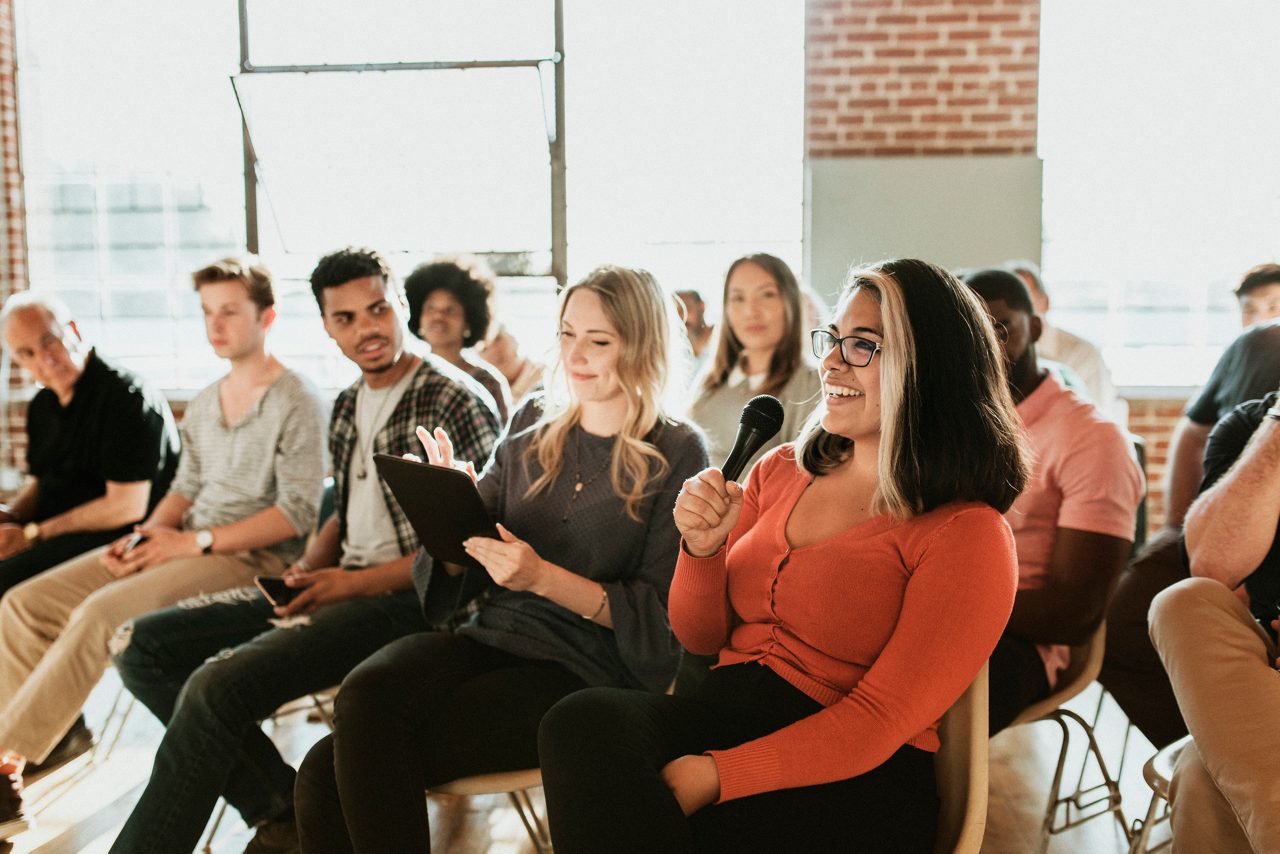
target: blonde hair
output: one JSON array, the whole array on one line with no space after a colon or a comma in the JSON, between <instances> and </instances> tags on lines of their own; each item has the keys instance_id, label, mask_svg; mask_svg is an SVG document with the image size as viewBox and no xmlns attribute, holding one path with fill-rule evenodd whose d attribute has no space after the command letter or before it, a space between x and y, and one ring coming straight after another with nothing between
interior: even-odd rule
<instances>
[{"instance_id":1,"label":"blonde hair","mask_svg":"<svg viewBox=\"0 0 1280 854\"><path fill-rule=\"evenodd\" d=\"M610 470L613 492L625 501L627 515L639 522L639 504L645 497L648 484L663 477L670 467L658 447L645 440L661 420L668 420L663 404L670 373L669 353L675 321L674 306L648 271L615 266L601 266L561 293L558 319L562 320L571 295L581 290L594 292L600 299L606 316L619 334L620 346L615 369L627 404L624 420L613 447ZM532 482L526 497L548 490L563 470L565 444L570 430L581 421L581 402L563 393L563 363L556 358L543 417L533 426L534 436L526 452L525 461L536 459L543 473Z\"/></svg>"},{"instance_id":2,"label":"blonde hair","mask_svg":"<svg viewBox=\"0 0 1280 854\"><path fill-rule=\"evenodd\" d=\"M898 259L851 271L837 311L841 311L858 291L866 291L880 306L884 337L880 370L881 427L877 459L878 482L872 505L874 511L905 519L953 501L970 500L986 502L1003 514L1028 481L1028 471L1020 423L1006 383L1003 356L985 308L971 290L936 265L912 259ZM852 440L825 431L820 424L825 407L817 407L797 442L797 464L815 475L826 473L848 458L853 446Z\"/></svg>"}]
</instances>

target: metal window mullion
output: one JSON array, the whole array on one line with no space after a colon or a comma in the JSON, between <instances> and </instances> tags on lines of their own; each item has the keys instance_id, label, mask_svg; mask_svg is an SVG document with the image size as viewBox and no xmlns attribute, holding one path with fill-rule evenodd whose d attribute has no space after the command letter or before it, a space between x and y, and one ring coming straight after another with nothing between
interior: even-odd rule
<instances>
[{"instance_id":1,"label":"metal window mullion","mask_svg":"<svg viewBox=\"0 0 1280 854\"><path fill-rule=\"evenodd\" d=\"M551 270L559 289L567 283L567 192L565 146L565 89L563 0L553 0L555 56L536 59L336 64L312 64L255 66L250 62L248 0L238 0L240 64L241 73L249 74L393 71L417 71L531 67L537 70L543 63L550 62L554 65L555 107L555 137L549 141L551 181ZM257 161L246 116L241 109L245 196L246 247L251 254L259 251L259 226L257 188Z\"/></svg>"}]
</instances>

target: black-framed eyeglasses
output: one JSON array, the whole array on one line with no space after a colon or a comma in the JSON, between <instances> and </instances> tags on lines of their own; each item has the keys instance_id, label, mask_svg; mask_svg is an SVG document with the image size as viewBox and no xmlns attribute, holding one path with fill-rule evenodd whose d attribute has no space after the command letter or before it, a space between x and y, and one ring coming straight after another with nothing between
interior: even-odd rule
<instances>
[{"instance_id":1,"label":"black-framed eyeglasses","mask_svg":"<svg viewBox=\"0 0 1280 854\"><path fill-rule=\"evenodd\" d=\"M882 345L868 339L858 336L838 337L823 329L815 329L810 331L812 351L815 357L822 360L838 345L842 361L852 367L866 367L871 361L875 354L883 349Z\"/></svg>"}]
</instances>

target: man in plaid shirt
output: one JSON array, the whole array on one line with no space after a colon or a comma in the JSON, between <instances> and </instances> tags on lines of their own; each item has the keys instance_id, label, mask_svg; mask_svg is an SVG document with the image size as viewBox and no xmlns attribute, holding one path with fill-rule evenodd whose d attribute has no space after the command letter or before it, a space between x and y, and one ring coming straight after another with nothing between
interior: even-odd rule
<instances>
[{"instance_id":1,"label":"man in plaid shirt","mask_svg":"<svg viewBox=\"0 0 1280 854\"><path fill-rule=\"evenodd\" d=\"M460 458L486 460L500 431L495 403L474 380L435 357L407 351L403 296L384 260L373 250L346 248L322 258L310 279L329 336L361 370L361 379L337 396L330 424L329 445L334 467L335 514L322 526L304 556L286 571L285 580L296 596L275 606L254 588L193 600L123 625L113 644L113 658L126 686L168 726L147 787L112 850L193 851L218 797L223 796L257 832L247 852L297 851L292 800L294 772L257 724L285 703L338 684L361 661L395 639L428 629L412 587L410 567L418 545L415 533L373 466L374 453L401 455L416 451L415 427L443 427L454 440Z\"/></svg>"}]
</instances>

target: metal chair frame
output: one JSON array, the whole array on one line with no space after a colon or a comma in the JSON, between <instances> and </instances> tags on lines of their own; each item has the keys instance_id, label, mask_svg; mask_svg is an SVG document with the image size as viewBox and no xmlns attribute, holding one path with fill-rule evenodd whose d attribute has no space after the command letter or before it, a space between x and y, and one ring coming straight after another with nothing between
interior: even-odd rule
<instances>
[{"instance_id":1,"label":"metal chair frame","mask_svg":"<svg viewBox=\"0 0 1280 854\"><path fill-rule=\"evenodd\" d=\"M1131 832L1123 812L1118 780L1110 774L1091 725L1075 712L1061 707L1063 703L1079 694L1094 681L1101 668L1105 642L1105 622L1102 622L1088 641L1071 649L1071 659L1067 669L1060 675L1058 687L1050 696L1026 709L1014 720L1011 726L1041 721L1054 721L1062 731L1062 740L1041 829L1038 853L1046 852L1052 836L1096 818L1110 814L1114 815L1127 842L1131 840ZM1085 735L1087 742L1080 775L1074 791L1068 794L1061 792L1070 739L1070 722L1074 722ZM1084 787L1083 780L1091 756L1095 761L1101 776L1101 782L1089 787Z\"/></svg>"}]
</instances>

